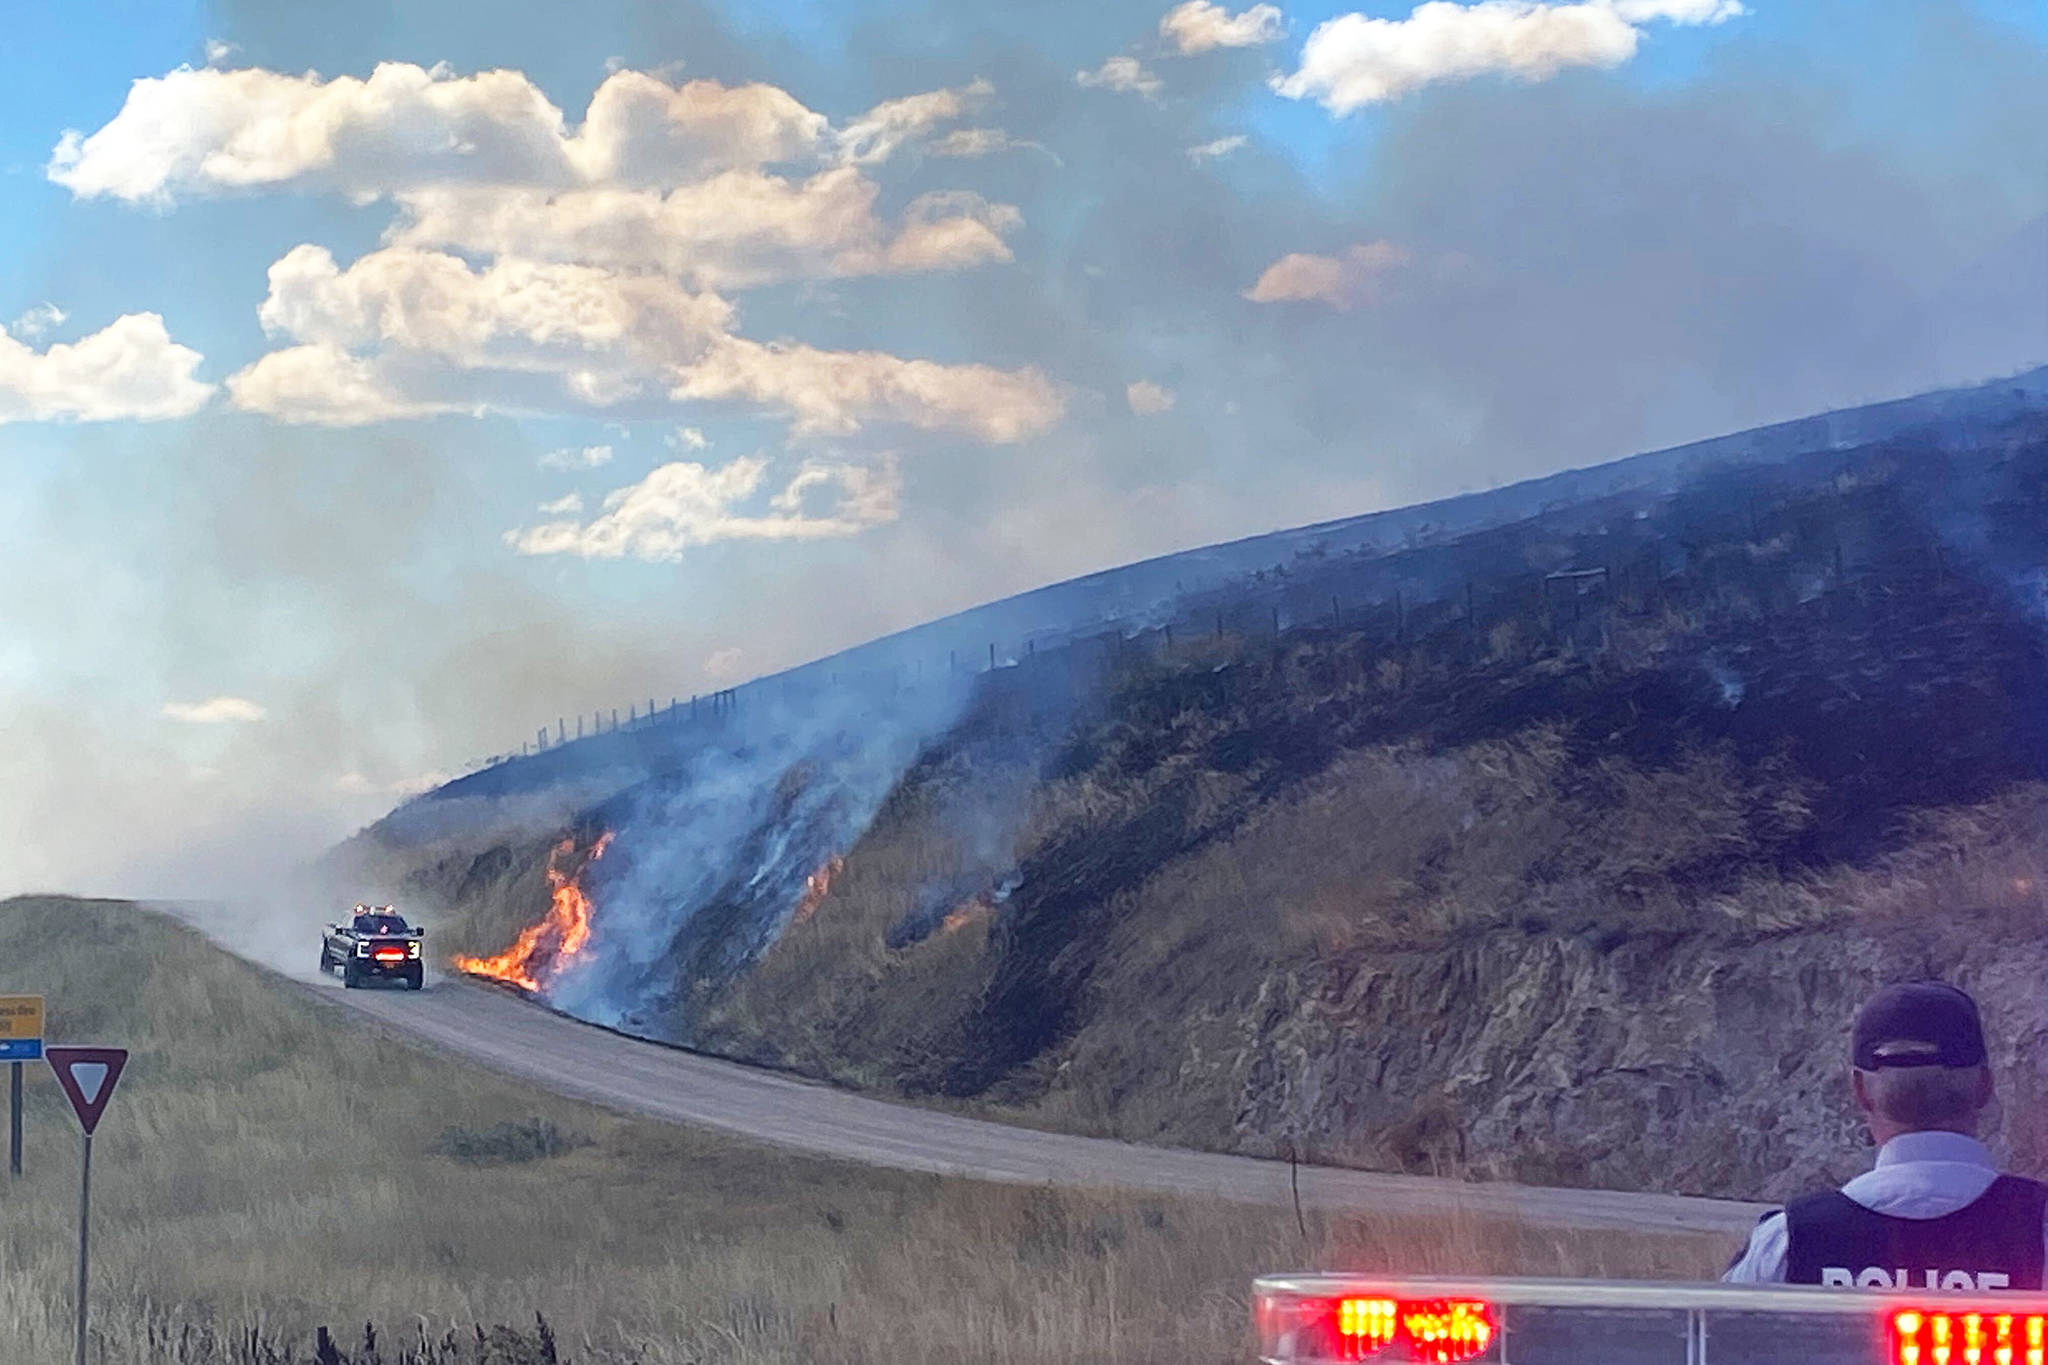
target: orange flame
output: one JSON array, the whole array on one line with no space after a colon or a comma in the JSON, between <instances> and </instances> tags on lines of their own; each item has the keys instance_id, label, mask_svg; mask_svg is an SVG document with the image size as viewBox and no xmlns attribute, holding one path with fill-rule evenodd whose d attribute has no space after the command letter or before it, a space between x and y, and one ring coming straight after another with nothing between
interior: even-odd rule
<instances>
[{"instance_id":1,"label":"orange flame","mask_svg":"<svg viewBox=\"0 0 2048 1365\"><path fill-rule=\"evenodd\" d=\"M829 892L833 882L846 866L844 856L834 855L807 877L804 893L796 908L795 922L802 923L811 917Z\"/></svg>"},{"instance_id":2,"label":"orange flame","mask_svg":"<svg viewBox=\"0 0 2048 1365\"><path fill-rule=\"evenodd\" d=\"M513 946L492 958L456 957L454 966L465 973L502 981L533 993L585 950L590 938L591 902L579 884L582 870L602 857L615 835L607 831L597 840L574 874L561 870L561 859L575 851L574 839L566 838L551 851L545 874L551 889L551 906L542 919L521 931Z\"/></svg>"},{"instance_id":3,"label":"orange flame","mask_svg":"<svg viewBox=\"0 0 2048 1365\"><path fill-rule=\"evenodd\" d=\"M994 912L992 907L980 900L970 900L955 907L944 916L939 925L941 934L951 934L978 920L992 917Z\"/></svg>"}]
</instances>

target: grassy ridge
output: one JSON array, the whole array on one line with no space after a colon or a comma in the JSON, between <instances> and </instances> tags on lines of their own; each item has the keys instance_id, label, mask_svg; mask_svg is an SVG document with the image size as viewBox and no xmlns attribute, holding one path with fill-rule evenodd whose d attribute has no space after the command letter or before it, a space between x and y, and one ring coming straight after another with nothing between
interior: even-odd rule
<instances>
[{"instance_id":1,"label":"grassy ridge","mask_svg":"<svg viewBox=\"0 0 2048 1365\"><path fill-rule=\"evenodd\" d=\"M2015 1039L2036 1027L2038 992L2003 982L2011 957L1954 927L1983 920L2032 954L2048 901L2039 833L2048 791L2048 649L2037 600L2048 508L2048 424L1989 432L1971 453L1912 440L1708 475L1666 499L1580 506L1370 560L1390 589L1370 608L1327 603L1291 629L1149 632L1107 659L1100 708L1056 734L1004 716L997 692L1024 688L1035 662L991 675L983 706L900 784L821 903L744 974L710 982L654 1026L694 1045L882 1091L1094 1134L1391 1168L1758 1197L1824 1181L1855 1156L1854 1125L1833 1066L1854 1000L1888 977L1941 973L1973 985ZM2016 1104L1995 1134L2016 1155L2048 1151L2048 1125ZM1346 568L1311 560L1265 578L1294 586ZM2008 1069L2024 1087L2048 1084L2017 1042Z\"/></svg>"},{"instance_id":2,"label":"grassy ridge","mask_svg":"<svg viewBox=\"0 0 2048 1365\"><path fill-rule=\"evenodd\" d=\"M1253 1272L1307 1263L1432 1270L1697 1275L1723 1250L1695 1239L1545 1234L1514 1226L1311 1218L1305 1238L1287 1214L1187 1201L1080 1196L891 1173L790 1156L553 1098L378 1036L344 1010L221 953L182 926L121 903L32 898L0 903L0 991L46 993L52 1039L127 1044L134 1057L95 1145L96 1361L242 1361L250 1337L310 1359L314 1329L330 1324L347 1347L367 1318L383 1325L387 1351L422 1332L473 1342L473 1324L550 1322L563 1359L581 1362L1228 1361L1242 1359L1244 1291ZM78 1141L46 1070L29 1083L27 1176L5 1189L0 1231L0 1360L67 1360Z\"/></svg>"},{"instance_id":3,"label":"grassy ridge","mask_svg":"<svg viewBox=\"0 0 2048 1365\"><path fill-rule=\"evenodd\" d=\"M1964 916L2006 924L2025 955L2048 908L2038 817L2048 793L2048 657L2038 568L2048 554L2048 420L2038 416L1952 438L1918 436L1705 472L1668 496L1615 491L1462 536L1424 535L1374 551L1321 548L1184 601L1143 629L1036 651L983 675L969 713L904 775L862 836L828 848L767 816L746 843L767 850L764 886L797 870L838 867L827 896L784 928L745 881L674 907L630 884L615 901L606 878L665 848L670 826L563 794L544 820L527 804L447 810L433 840L375 829L347 849L361 883L427 909L444 945L495 950L546 904L539 873L551 839L614 829L618 850L589 880L599 937L627 931L654 967L619 992L634 1031L871 1090L1094 1134L1383 1167L1755 1197L1825 1181L1856 1154L1834 1061L1852 1002L1887 976L1941 973L1975 985L2017 1039L2036 1026L2038 992L2004 985L2011 958L1951 929ZM2048 1124L2015 1105L1997 1135L2014 1154L2048 1152ZM2014 1045L2019 1085L2048 1091L2026 1048Z\"/></svg>"}]
</instances>

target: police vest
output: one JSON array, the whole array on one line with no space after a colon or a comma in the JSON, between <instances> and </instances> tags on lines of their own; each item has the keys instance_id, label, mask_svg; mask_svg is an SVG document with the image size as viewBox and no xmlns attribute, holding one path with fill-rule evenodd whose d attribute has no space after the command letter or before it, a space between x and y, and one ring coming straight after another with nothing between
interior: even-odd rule
<instances>
[{"instance_id":1,"label":"police vest","mask_svg":"<svg viewBox=\"0 0 2048 1365\"><path fill-rule=\"evenodd\" d=\"M1977 1200L1947 1215L1923 1220L1876 1213L1836 1190L1795 1200L1785 1208L1788 1235L1787 1282L1843 1288L1909 1291L2041 1290L2044 1283L2044 1210L2048 1210L2048 1185L2008 1175L1998 1177Z\"/></svg>"}]
</instances>

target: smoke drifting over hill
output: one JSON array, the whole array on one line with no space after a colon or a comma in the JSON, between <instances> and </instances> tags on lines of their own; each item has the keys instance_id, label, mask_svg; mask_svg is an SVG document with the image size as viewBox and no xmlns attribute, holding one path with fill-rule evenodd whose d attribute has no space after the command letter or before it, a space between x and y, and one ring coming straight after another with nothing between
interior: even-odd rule
<instances>
[{"instance_id":1,"label":"smoke drifting over hill","mask_svg":"<svg viewBox=\"0 0 2048 1365\"><path fill-rule=\"evenodd\" d=\"M1299 68L1308 25L1260 22L1246 47L1162 37L1164 5L1037 16L993 7L845 8L786 29L738 11L591 5L568 31L551 12L514 5L483 26L452 0L388 9L220 4L184 48L92 75L14 157L55 171L20 208L36 270L0 316L30 318L35 355L152 311L215 386L277 354L334 346L396 385L432 337L436 389L398 388L382 422L339 432L210 407L168 423L6 427L23 474L0 540L0 701L22 738L0 749L0 812L44 834L0 860L0 885L205 895L245 880L251 863L291 863L382 812L406 785L505 752L557 717L711 690L955 610L1150 554L1513 480L1822 408L2019 370L2048 356L2048 179L2013 148L2048 115L2048 47L2005 14L1904 2L1755 11L1705 28L1652 24L1628 63L1540 80L1444 80L1341 119L1272 93L1270 76ZM290 184L249 173L212 200L132 159L80 178L137 77L166 82L214 37L239 49L176 87L371 79L384 61L457 85L495 71L545 127L526 151L568 145L609 73L622 89L771 88L852 140L816 137L789 184L872 185L876 236L801 279L759 280L795 257L696 247L678 228L636 289L699 300L675 314L694 347L727 321L678 399L640 357L604 338L580 370L551 342L371 324L370 287L474 228L476 166L449 167L449 144L339 160ZM769 462L744 502L631 539L649 558L585 558L610 496L697 487L749 459ZM1018 375L999 423L916 369L823 356L929 361L953 379ZM262 706L263 721L205 729L164 719L164 703L228 695ZM1372 263L1369 287L1339 269L1336 291L1257 286L1288 259ZM1121 54L1160 79L1157 99L1074 82ZM783 523L814 538L703 543L682 531ZM959 116L921 150L902 133L939 107L895 102L944 93ZM520 277L563 284L590 244L562 215L543 221L580 254ZM471 309L513 276L468 262L456 291ZM559 522L571 493L587 511L531 556L505 538ZM352 200L401 176L419 211ZM607 464L543 469L550 451L605 449ZM119 207L153 185L177 191L172 208ZM272 409L297 420L335 415L334 404ZM525 162L486 138L492 167Z\"/></svg>"}]
</instances>

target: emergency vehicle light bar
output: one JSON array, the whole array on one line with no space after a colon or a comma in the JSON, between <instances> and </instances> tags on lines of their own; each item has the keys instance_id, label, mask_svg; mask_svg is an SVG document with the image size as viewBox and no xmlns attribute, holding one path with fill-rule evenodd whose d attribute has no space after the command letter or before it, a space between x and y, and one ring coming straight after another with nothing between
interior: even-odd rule
<instances>
[{"instance_id":1,"label":"emergency vehicle light bar","mask_svg":"<svg viewBox=\"0 0 2048 1365\"><path fill-rule=\"evenodd\" d=\"M1253 1309L1259 1359L1267 1365L1444 1365L1467 1361L1491 1365L2048 1365L2048 1295L2031 1293L1896 1294L1801 1287L1606 1281L1395 1279L1366 1276L1306 1274L1262 1277L1254 1283Z\"/></svg>"}]
</instances>

